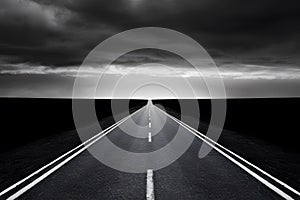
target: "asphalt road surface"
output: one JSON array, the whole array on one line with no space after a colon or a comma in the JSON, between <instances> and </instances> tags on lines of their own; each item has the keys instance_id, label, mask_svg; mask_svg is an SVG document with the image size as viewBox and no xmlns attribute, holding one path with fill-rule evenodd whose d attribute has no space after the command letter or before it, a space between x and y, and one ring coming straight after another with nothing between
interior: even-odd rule
<instances>
[{"instance_id":1,"label":"asphalt road surface","mask_svg":"<svg viewBox=\"0 0 300 200\"><path fill-rule=\"evenodd\" d=\"M27 179L14 185L1 193L0 198L21 199L152 199L295 199L299 197L299 192L285 185L274 177L270 177L257 169L258 166L252 166L232 155L221 148L216 147L204 158L199 158L198 153L203 141L197 133L148 102L148 105L135 112L129 117L90 140L54 163L40 170ZM92 155L87 149L94 153L98 151L99 155ZM106 158L104 164L97 159ZM134 153L127 156L126 152ZM188 148L183 144L190 144ZM186 147L186 151L180 151ZM118 149L124 150L120 153ZM139 173L130 173L135 171Z\"/></svg>"}]
</instances>

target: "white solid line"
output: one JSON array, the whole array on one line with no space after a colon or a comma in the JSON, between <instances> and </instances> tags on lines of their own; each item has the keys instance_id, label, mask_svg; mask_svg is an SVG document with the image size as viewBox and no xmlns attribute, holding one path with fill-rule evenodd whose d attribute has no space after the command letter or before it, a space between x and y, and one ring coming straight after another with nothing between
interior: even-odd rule
<instances>
[{"instance_id":1,"label":"white solid line","mask_svg":"<svg viewBox=\"0 0 300 200\"><path fill-rule=\"evenodd\" d=\"M118 126L123 123L130 117L142 109L143 108L141 108L130 115L124 118L115 124L115 126L114 126L107 131L108 132L103 133L104 131L108 129L108 128L101 132L102 133L104 134L101 135L97 134L96 136L99 136L99 137L94 140L88 144L86 145L78 151L70 156L54 167L33 181L29 184L24 187L8 198L10 200L16 199L18 197L33 187L41 181L57 170L65 164L85 150L105 136L113 130ZM90 141L92 138L88 140ZM94 139L95 137L95 136L93 137ZM50 162L53 163L53 162L54 161ZM73 151L75 150L74 148Z\"/></svg>"},{"instance_id":2,"label":"white solid line","mask_svg":"<svg viewBox=\"0 0 300 200\"><path fill-rule=\"evenodd\" d=\"M263 170L257 166L248 161L237 154L221 145L205 135L201 133L197 130L186 124L185 124L189 129L195 132L203 137L207 139L211 142L229 153L233 155L244 162L257 170L270 178L276 182L289 190L293 192L299 196L300 196L300 192L299 192L293 188L275 177ZM177 121L181 122L181 121L175 118ZM168 114L167 112L166 114ZM173 117L172 115L171 117Z\"/></svg>"},{"instance_id":3,"label":"white solid line","mask_svg":"<svg viewBox=\"0 0 300 200\"><path fill-rule=\"evenodd\" d=\"M152 142L151 132L149 132L148 135L148 142Z\"/></svg>"},{"instance_id":4,"label":"white solid line","mask_svg":"<svg viewBox=\"0 0 300 200\"><path fill-rule=\"evenodd\" d=\"M244 162L257 170L263 174L267 176L276 182L289 190L294 193L300 196L300 192L299 192L290 186L273 176L268 173L257 166L248 161L237 154L226 148L220 144L211 139L205 135L204 135L198 131L191 127L186 124L185 124L188 128L197 133L203 137L207 139L212 143L216 145L222 149L233 155Z\"/></svg>"},{"instance_id":5,"label":"white solid line","mask_svg":"<svg viewBox=\"0 0 300 200\"><path fill-rule=\"evenodd\" d=\"M27 180L41 172L43 170L54 164L60 160L73 152L86 144L100 135L106 131L107 131L112 128L113 128L119 124L122 120L120 120L120 121L114 124L97 134L91 138L82 143L76 147L67 152L54 160L53 161L49 163L37 170L26 177L17 182L4 190L0 193L0 197L1 196L13 189Z\"/></svg>"},{"instance_id":6,"label":"white solid line","mask_svg":"<svg viewBox=\"0 0 300 200\"><path fill-rule=\"evenodd\" d=\"M205 140L204 137L197 134L195 133L198 133L202 135L200 132L191 127L179 120L160 109L158 108L160 111L164 113L172 119L179 124L184 127L197 137L206 143L217 151L224 156L237 165L245 171L264 184L275 192L281 196L286 199L293 199L293 198L275 186L257 174L229 155L217 147L217 146L221 146L221 145L215 142L210 142L206 140L208 138L206 135L205 139L206 138ZM215 147L212 143L216 144L216 146ZM227 149L229 153L231 151ZM256 169L261 169L257 167L256 167ZM276 178L272 180L278 180ZM267 174L266 172L263 174ZM249 163L251 162L246 161ZM251 164L254 166L256 165ZM224 147L223 147L224 149L226 148ZM244 159L243 159L243 160L247 161ZM291 188L290 185L289 188Z\"/></svg>"},{"instance_id":7,"label":"white solid line","mask_svg":"<svg viewBox=\"0 0 300 200\"><path fill-rule=\"evenodd\" d=\"M146 192L146 199L149 200L153 200L155 199L154 194L154 184L153 175L153 171L152 169L148 169L147 172L147 176L146 189L147 187Z\"/></svg>"}]
</instances>

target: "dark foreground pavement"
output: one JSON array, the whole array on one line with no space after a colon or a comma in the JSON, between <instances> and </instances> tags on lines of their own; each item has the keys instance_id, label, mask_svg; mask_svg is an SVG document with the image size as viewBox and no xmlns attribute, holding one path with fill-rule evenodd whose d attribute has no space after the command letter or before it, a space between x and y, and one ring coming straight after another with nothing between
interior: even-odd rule
<instances>
[{"instance_id":1,"label":"dark foreground pavement","mask_svg":"<svg viewBox=\"0 0 300 200\"><path fill-rule=\"evenodd\" d=\"M202 141L194 137L192 144L182 156L167 167L154 171L154 193L156 199L282 199L280 196L258 181L213 149L204 159L198 159L198 152ZM21 196L20 199L146 199L146 169L153 167L153 162L161 162L154 159L139 163L135 160L130 161L133 165L138 163L145 169L144 173L128 173L119 171L111 168L103 164L96 159L87 151L72 159L72 160ZM185 137L189 138L192 133L181 127L174 121L156 109L151 109L151 128L149 128L149 107L146 107L134 115L133 119L140 127L128 127L132 124L126 121L122 126L125 130L131 130L131 134L127 134L118 127L111 132L107 137L113 143L117 146L130 152L141 153L153 152L163 148L172 141L175 137L177 130ZM107 156L115 157L114 152L104 149L103 153ZM172 150L176 151L176 146L171 146L171 150L161 157L166 157L171 156ZM150 130L153 135L150 143L147 136ZM103 140L94 144L94 149L98 145L103 145ZM126 165L124 161L120 160L119 166Z\"/></svg>"}]
</instances>

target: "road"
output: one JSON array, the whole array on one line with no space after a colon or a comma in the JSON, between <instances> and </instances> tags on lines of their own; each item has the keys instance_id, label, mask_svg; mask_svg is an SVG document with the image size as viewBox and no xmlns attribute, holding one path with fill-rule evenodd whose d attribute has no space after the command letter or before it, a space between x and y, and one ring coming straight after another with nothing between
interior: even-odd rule
<instances>
[{"instance_id":1,"label":"road","mask_svg":"<svg viewBox=\"0 0 300 200\"><path fill-rule=\"evenodd\" d=\"M198 153L203 141L197 133L186 126L152 104L148 104L118 124L108 129L89 141L86 145L82 145L56 162L48 166L15 187L10 188L0 197L13 199L17 198L22 199L149 199L285 199L298 198L297 192L283 186L281 182L274 180L253 167L228 153L221 148L215 147L205 158L199 159ZM117 168L124 169L123 172L112 168L102 163L86 150L102 151L102 155L117 164ZM146 155L141 159L121 156L110 146L109 142L126 151ZM177 159L176 153L179 147L177 143L172 143L177 137L187 143L191 140L191 145ZM171 164L167 165L168 158L176 158ZM139 169L139 173L124 172ZM166 164L166 166L157 170L158 166ZM162 151L169 144L168 150ZM133 126L131 122L135 123L139 126ZM152 152L161 152L157 155ZM155 155L150 158L151 152Z\"/></svg>"}]
</instances>

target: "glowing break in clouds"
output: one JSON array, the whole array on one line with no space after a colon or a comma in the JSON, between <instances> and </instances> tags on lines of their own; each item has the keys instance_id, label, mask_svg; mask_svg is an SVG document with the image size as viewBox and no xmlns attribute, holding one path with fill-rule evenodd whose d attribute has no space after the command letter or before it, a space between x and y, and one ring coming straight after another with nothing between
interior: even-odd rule
<instances>
[{"instance_id":1,"label":"glowing break in clouds","mask_svg":"<svg viewBox=\"0 0 300 200\"><path fill-rule=\"evenodd\" d=\"M285 97L295 97L300 96L300 69L295 67L289 66L279 67L256 65L234 64L219 65L219 70L224 82L228 98ZM13 64L0 66L0 96L13 97L41 97L64 98L70 98L72 95L72 89L74 81L78 68L77 66L60 67L38 66L34 66L25 63L23 64ZM139 66L113 65L109 66L105 72L107 79L117 80L119 76L129 75L133 78L160 78L169 79L175 82L179 78L184 77L192 82L196 81L200 91L199 98L215 98L210 97L202 80L196 72L191 67L181 66L163 66L154 63L154 64ZM81 76L87 80L85 86L81 88L82 92L81 98L86 98L91 87L89 79L96 77L99 72L104 72L102 67L91 66L85 68ZM215 75L206 68L201 68L202 76L213 79ZM165 96L161 98L169 98L171 97Z\"/></svg>"},{"instance_id":2,"label":"glowing break in clouds","mask_svg":"<svg viewBox=\"0 0 300 200\"><path fill-rule=\"evenodd\" d=\"M293 67L289 66L277 67L259 65L237 64L232 63L220 66L219 68L222 78L232 80L236 79L253 80L261 79L262 80L300 80L300 68ZM153 64L141 67L141 66L112 65L111 65L104 71L102 66L93 66L85 67L84 72L80 74L81 76L94 77L100 73L104 73L112 75L137 75L161 77L199 77L199 74L192 68L184 66L176 66L173 70L171 66L165 67L161 65L153 63ZM30 65L26 64L11 64L0 67L0 74L5 75L54 75L75 77L79 67L75 66L61 67L37 66ZM216 75L208 68L203 67L201 70L202 76L210 78L216 78Z\"/></svg>"}]
</instances>

